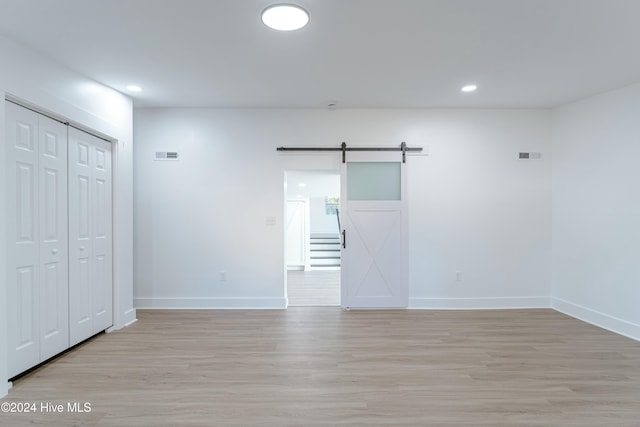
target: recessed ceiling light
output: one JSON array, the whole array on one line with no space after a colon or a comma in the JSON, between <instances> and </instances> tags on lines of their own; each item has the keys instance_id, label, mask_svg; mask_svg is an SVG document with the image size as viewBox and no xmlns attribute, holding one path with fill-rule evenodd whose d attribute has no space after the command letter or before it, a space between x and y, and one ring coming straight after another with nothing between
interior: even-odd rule
<instances>
[{"instance_id":1,"label":"recessed ceiling light","mask_svg":"<svg viewBox=\"0 0 640 427\"><path fill-rule=\"evenodd\" d=\"M305 10L299 6L290 4L276 4L266 8L262 13L262 20L264 24L273 29L283 31L291 31L299 29L307 25L309 21L309 15L306 10Z\"/></svg>"},{"instance_id":2,"label":"recessed ceiling light","mask_svg":"<svg viewBox=\"0 0 640 427\"><path fill-rule=\"evenodd\" d=\"M139 86L135 85L128 85L126 89L132 92L141 92L142 90L143 89Z\"/></svg>"},{"instance_id":3,"label":"recessed ceiling light","mask_svg":"<svg viewBox=\"0 0 640 427\"><path fill-rule=\"evenodd\" d=\"M471 84L469 85L463 86L461 89L462 92L473 92L477 90L477 85Z\"/></svg>"},{"instance_id":4,"label":"recessed ceiling light","mask_svg":"<svg viewBox=\"0 0 640 427\"><path fill-rule=\"evenodd\" d=\"M306 183L300 182L302 183L298 183L298 187L306 187Z\"/></svg>"}]
</instances>

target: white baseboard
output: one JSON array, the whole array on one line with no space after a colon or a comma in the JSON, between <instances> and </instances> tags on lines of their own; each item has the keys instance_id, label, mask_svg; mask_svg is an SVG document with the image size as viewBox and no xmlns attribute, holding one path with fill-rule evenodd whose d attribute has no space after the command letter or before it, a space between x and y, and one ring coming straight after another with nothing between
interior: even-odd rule
<instances>
[{"instance_id":1,"label":"white baseboard","mask_svg":"<svg viewBox=\"0 0 640 427\"><path fill-rule=\"evenodd\" d=\"M538 308L551 308L551 302L549 297L497 297L493 298L409 298L409 309L457 310L492 309L515 309Z\"/></svg>"},{"instance_id":2,"label":"white baseboard","mask_svg":"<svg viewBox=\"0 0 640 427\"><path fill-rule=\"evenodd\" d=\"M109 333L120 329L129 326L137 321L135 308L132 308L124 312L120 323L114 325L106 330L107 333Z\"/></svg>"},{"instance_id":3,"label":"white baseboard","mask_svg":"<svg viewBox=\"0 0 640 427\"><path fill-rule=\"evenodd\" d=\"M123 327L126 327L136 322L137 321L136 312L135 308L131 308L131 309L125 312L124 315L123 323L124 323Z\"/></svg>"},{"instance_id":4,"label":"white baseboard","mask_svg":"<svg viewBox=\"0 0 640 427\"><path fill-rule=\"evenodd\" d=\"M137 309L282 309L286 308L287 304L286 298L155 298L134 298L134 307Z\"/></svg>"},{"instance_id":5,"label":"white baseboard","mask_svg":"<svg viewBox=\"0 0 640 427\"><path fill-rule=\"evenodd\" d=\"M551 304L552 308L567 315L618 334L635 340L640 342L640 325L629 322L586 307L563 300L559 298L551 297Z\"/></svg>"},{"instance_id":6,"label":"white baseboard","mask_svg":"<svg viewBox=\"0 0 640 427\"><path fill-rule=\"evenodd\" d=\"M446 310L470 310L552 308L562 313L635 340L640 341L640 325L635 324L555 297L499 297L495 298L409 298L409 309ZM283 309L287 307L287 298L134 298L134 305L135 309Z\"/></svg>"}]
</instances>

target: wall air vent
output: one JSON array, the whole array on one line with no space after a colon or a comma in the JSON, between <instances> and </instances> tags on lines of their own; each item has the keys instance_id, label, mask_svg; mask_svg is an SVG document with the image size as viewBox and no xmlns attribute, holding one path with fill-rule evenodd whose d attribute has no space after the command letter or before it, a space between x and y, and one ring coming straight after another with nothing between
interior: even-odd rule
<instances>
[{"instance_id":1,"label":"wall air vent","mask_svg":"<svg viewBox=\"0 0 640 427\"><path fill-rule=\"evenodd\" d=\"M179 160L179 153L177 152L156 152L155 155L155 160L159 161L178 160Z\"/></svg>"},{"instance_id":2,"label":"wall air vent","mask_svg":"<svg viewBox=\"0 0 640 427\"><path fill-rule=\"evenodd\" d=\"M518 159L521 160L527 160L540 159L541 157L541 153L539 152L519 152Z\"/></svg>"}]
</instances>

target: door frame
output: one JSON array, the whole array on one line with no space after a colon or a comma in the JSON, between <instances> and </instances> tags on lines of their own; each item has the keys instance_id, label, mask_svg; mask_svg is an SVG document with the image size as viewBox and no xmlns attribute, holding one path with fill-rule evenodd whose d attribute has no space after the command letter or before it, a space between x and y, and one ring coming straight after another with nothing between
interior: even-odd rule
<instances>
[{"instance_id":1,"label":"door frame","mask_svg":"<svg viewBox=\"0 0 640 427\"><path fill-rule=\"evenodd\" d=\"M290 174L298 172L302 172L306 174L311 174L324 175L330 172L340 176L340 167L336 164L333 168L330 164L325 167L295 167L299 165L295 162L290 165L292 167L285 167L283 173L284 190L283 195L282 235L283 241L282 247L283 263L283 271L284 277L283 282L284 286L285 308L289 307L288 294L288 277L287 254L287 203L291 200L299 200L305 202L305 264L304 271L310 271L310 236L311 232L310 215L310 200L308 197L298 198L288 198L288 187L290 184Z\"/></svg>"}]
</instances>

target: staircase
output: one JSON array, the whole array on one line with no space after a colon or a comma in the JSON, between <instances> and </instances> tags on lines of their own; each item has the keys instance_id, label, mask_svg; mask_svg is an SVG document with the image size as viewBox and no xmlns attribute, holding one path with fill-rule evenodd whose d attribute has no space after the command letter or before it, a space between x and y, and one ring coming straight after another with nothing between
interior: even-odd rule
<instances>
[{"instance_id":1,"label":"staircase","mask_svg":"<svg viewBox=\"0 0 640 427\"><path fill-rule=\"evenodd\" d=\"M335 270L340 268L341 262L341 256L340 252L341 246L341 240L338 234L333 235L329 234L312 234L310 237L310 266L312 270Z\"/></svg>"}]
</instances>

